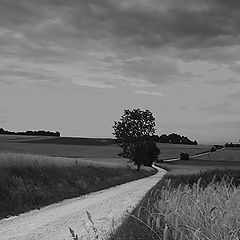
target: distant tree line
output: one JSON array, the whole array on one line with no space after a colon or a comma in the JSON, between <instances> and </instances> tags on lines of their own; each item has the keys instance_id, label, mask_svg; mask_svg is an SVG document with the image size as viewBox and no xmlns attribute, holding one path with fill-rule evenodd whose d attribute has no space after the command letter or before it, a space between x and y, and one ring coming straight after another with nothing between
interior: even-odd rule
<instances>
[{"instance_id":1,"label":"distant tree line","mask_svg":"<svg viewBox=\"0 0 240 240\"><path fill-rule=\"evenodd\" d=\"M187 137L179 135L179 134L172 133L168 135L166 134L164 134L160 136L156 135L152 136L152 138L153 138L155 142L164 143L180 144L197 145L198 145L197 141L192 141Z\"/></svg>"},{"instance_id":2,"label":"distant tree line","mask_svg":"<svg viewBox=\"0 0 240 240\"><path fill-rule=\"evenodd\" d=\"M46 136L53 136L60 137L60 132L56 131L58 132L45 131L45 130L32 131L20 132L14 132L5 130L2 128L0 128L0 134L16 135L31 135Z\"/></svg>"},{"instance_id":3,"label":"distant tree line","mask_svg":"<svg viewBox=\"0 0 240 240\"><path fill-rule=\"evenodd\" d=\"M231 142L232 143L227 143L226 142L225 147L239 147L240 149L240 144L235 144Z\"/></svg>"},{"instance_id":4,"label":"distant tree line","mask_svg":"<svg viewBox=\"0 0 240 240\"><path fill-rule=\"evenodd\" d=\"M216 144L212 146L210 150L212 152L217 151L215 150L219 150L225 147L222 145L218 145Z\"/></svg>"}]
</instances>

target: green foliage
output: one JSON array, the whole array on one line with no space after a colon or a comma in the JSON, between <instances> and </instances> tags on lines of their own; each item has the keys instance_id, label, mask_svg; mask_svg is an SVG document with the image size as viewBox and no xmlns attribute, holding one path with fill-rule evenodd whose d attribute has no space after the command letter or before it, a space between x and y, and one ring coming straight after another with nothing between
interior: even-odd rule
<instances>
[{"instance_id":1,"label":"green foliage","mask_svg":"<svg viewBox=\"0 0 240 240\"><path fill-rule=\"evenodd\" d=\"M155 119L152 114L149 110L143 111L139 109L135 109L131 110L124 110L124 113L119 122L115 121L113 126L114 132L116 139L116 143L122 148L122 152L118 155L128 159L140 168L141 165L144 164L150 165L154 161L156 160L160 152L153 140L153 138L155 131Z\"/></svg>"}]
</instances>

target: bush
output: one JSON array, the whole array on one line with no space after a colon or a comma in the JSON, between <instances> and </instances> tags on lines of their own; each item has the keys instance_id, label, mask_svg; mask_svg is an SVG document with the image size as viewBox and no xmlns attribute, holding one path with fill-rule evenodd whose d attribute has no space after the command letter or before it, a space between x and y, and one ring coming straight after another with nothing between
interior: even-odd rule
<instances>
[{"instance_id":1,"label":"bush","mask_svg":"<svg viewBox=\"0 0 240 240\"><path fill-rule=\"evenodd\" d=\"M214 147L211 147L210 151L213 152L217 151L215 150L217 149L213 146Z\"/></svg>"},{"instance_id":2,"label":"bush","mask_svg":"<svg viewBox=\"0 0 240 240\"><path fill-rule=\"evenodd\" d=\"M190 158L188 153L181 153L180 156L180 160L189 160Z\"/></svg>"}]
</instances>

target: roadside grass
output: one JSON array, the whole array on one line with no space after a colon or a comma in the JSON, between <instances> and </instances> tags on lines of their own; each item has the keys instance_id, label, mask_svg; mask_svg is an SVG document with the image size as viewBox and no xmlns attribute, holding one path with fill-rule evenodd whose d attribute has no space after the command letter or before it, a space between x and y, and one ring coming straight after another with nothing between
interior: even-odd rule
<instances>
[{"instance_id":1,"label":"roadside grass","mask_svg":"<svg viewBox=\"0 0 240 240\"><path fill-rule=\"evenodd\" d=\"M128 165L108 163L104 164L97 164L96 162L82 161L77 162L77 165L75 159L68 159L66 158L59 162L59 158L55 158L40 156L26 155L16 154L5 156L5 162L2 158L3 154L1 152L0 157L0 218L18 214L32 209L36 209L68 198L72 198L103 189L134 180L149 176L157 172L155 169L144 167L139 173L135 168ZM9 156L13 157L9 160Z\"/></svg>"},{"instance_id":2,"label":"roadside grass","mask_svg":"<svg viewBox=\"0 0 240 240\"><path fill-rule=\"evenodd\" d=\"M147 240L188 240L192 239L231 240L240 239L240 170L231 170L227 169L223 170L213 169L196 174L188 175L166 175L155 187L150 190L136 208L116 231L110 240L138 240L142 239Z\"/></svg>"}]
</instances>

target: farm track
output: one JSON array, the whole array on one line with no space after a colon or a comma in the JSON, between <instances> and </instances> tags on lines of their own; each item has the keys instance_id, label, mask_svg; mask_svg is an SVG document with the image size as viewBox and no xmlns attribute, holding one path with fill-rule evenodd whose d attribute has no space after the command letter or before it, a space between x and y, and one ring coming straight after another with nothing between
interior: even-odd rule
<instances>
[{"instance_id":1,"label":"farm track","mask_svg":"<svg viewBox=\"0 0 240 240\"><path fill-rule=\"evenodd\" d=\"M211 152L210 151L206 151L206 152L196 154L190 155L190 158L194 158L202 156L207 155ZM165 159L164 162L172 162L180 160L179 156L178 158ZM218 150L215 152L222 151L226 148L223 148Z\"/></svg>"},{"instance_id":2,"label":"farm track","mask_svg":"<svg viewBox=\"0 0 240 240\"><path fill-rule=\"evenodd\" d=\"M99 239L106 239L113 229L113 219L114 221L114 228L118 227L127 213L132 211L148 190L149 190L162 178L166 171L158 168L158 173L149 177L124 184L77 198L66 200L60 203L51 205L48 206L39 210L35 210L21 215L0 220L0 240L15 239L22 240L47 239L45 240L58 239L58 240L65 239L71 239L71 236L68 227L70 227L75 230L76 234L83 239L95 239L91 224L87 216L86 211L90 213L95 226L98 230L99 235Z\"/></svg>"}]
</instances>

